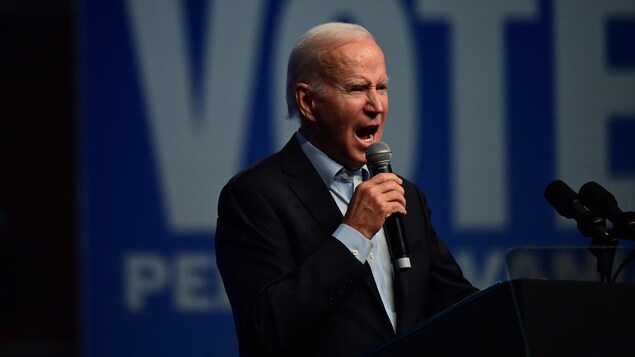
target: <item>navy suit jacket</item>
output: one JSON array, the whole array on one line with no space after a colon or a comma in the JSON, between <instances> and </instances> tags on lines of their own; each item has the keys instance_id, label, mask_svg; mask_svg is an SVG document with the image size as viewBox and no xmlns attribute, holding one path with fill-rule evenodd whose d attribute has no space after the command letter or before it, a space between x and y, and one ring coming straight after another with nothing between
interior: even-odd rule
<instances>
[{"instance_id":1,"label":"navy suit jacket","mask_svg":"<svg viewBox=\"0 0 635 357\"><path fill-rule=\"evenodd\" d=\"M233 312L241 356L278 355L354 356L368 350L393 337L395 333L385 311L368 265L360 263L342 243L331 236L342 221L343 217L325 184L302 150L294 136L282 150L233 177L223 189L220 195L215 243L217 263ZM423 193L411 182L403 180L408 213L403 220L413 269L397 273L394 289L397 318L397 333L407 329L475 292L475 288L464 278L460 269L443 242L438 238L430 223L429 211Z\"/></svg>"}]
</instances>

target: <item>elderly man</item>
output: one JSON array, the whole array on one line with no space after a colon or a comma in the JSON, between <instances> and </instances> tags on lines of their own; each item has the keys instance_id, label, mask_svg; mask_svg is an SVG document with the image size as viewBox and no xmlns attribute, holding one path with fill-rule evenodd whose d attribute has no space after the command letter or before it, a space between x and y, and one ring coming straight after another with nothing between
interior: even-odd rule
<instances>
[{"instance_id":1,"label":"elderly man","mask_svg":"<svg viewBox=\"0 0 635 357\"><path fill-rule=\"evenodd\" d=\"M366 166L366 150L371 143L381 140L388 111L388 79L383 52L368 31L356 24L329 23L314 27L300 38L289 57L287 79L287 102L290 116L300 118L300 128L282 150L240 173L230 180L220 195L216 240L217 262L233 311L241 355L282 355L353 356L378 345L476 291L466 279L445 245L437 236L430 223L429 211L423 194L414 184L391 173L381 173L370 178ZM383 226L386 218L393 214L402 215L404 232L410 249L411 269L400 272L393 268Z\"/></svg>"}]
</instances>

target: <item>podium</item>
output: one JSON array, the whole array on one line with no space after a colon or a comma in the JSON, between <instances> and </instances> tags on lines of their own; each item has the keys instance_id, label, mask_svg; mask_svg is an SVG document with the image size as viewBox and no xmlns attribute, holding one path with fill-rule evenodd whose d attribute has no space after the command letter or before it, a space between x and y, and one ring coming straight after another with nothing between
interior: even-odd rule
<instances>
[{"instance_id":1,"label":"podium","mask_svg":"<svg viewBox=\"0 0 635 357\"><path fill-rule=\"evenodd\" d=\"M368 352L366 356L450 356L493 355L516 356L635 356L635 264L628 264L635 260L635 249L590 246L592 247L519 247L511 249L506 256L506 266L509 280L497 283L471 296ZM598 278L607 266L614 273L610 283ZM601 261L602 252L610 252L610 261ZM617 269L611 267L615 261Z\"/></svg>"},{"instance_id":2,"label":"podium","mask_svg":"<svg viewBox=\"0 0 635 357\"><path fill-rule=\"evenodd\" d=\"M635 284L590 282L586 281L567 281L540 279L517 279L498 283L469 297L373 350L368 352L366 356L472 356L476 355L511 356L635 356Z\"/></svg>"},{"instance_id":3,"label":"podium","mask_svg":"<svg viewBox=\"0 0 635 357\"><path fill-rule=\"evenodd\" d=\"M606 262L596 259L598 250L576 247L550 248L520 248L510 250L507 255L507 268L509 280L497 283L467 298L367 353L366 356L406 357L411 356L629 356L635 356L635 267L630 266L624 270L626 264L635 259L635 250L612 249L610 265L613 259L623 263L616 271L622 273L618 282L587 281L605 269Z\"/></svg>"}]
</instances>

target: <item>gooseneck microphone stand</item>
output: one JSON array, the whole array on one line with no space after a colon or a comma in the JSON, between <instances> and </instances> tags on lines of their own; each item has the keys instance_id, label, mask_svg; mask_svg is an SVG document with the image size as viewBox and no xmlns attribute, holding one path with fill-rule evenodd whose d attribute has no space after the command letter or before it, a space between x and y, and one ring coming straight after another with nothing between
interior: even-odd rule
<instances>
[{"instance_id":1,"label":"gooseneck microphone stand","mask_svg":"<svg viewBox=\"0 0 635 357\"><path fill-rule=\"evenodd\" d=\"M597 271L600 275L600 282L609 283L613 281L612 275L612 271L617 245L617 241L616 237L613 237L610 230L607 237L593 238L589 250L597 259Z\"/></svg>"}]
</instances>

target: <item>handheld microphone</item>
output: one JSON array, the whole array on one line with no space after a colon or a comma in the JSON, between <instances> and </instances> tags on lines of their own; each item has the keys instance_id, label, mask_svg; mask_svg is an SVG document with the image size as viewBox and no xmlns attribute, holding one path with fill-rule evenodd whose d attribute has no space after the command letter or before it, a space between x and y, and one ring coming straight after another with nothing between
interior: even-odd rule
<instances>
[{"instance_id":1,"label":"handheld microphone","mask_svg":"<svg viewBox=\"0 0 635 357\"><path fill-rule=\"evenodd\" d=\"M402 217L401 213L393 213L384 221L384 227L389 248L391 255L396 261L397 266L399 270L406 270L411 268L411 264L409 256L407 242L405 238L405 232L403 228ZM366 151L366 157L371 176L381 173L392 173L390 162L392 155L390 147L386 144L382 142L375 142L370 144Z\"/></svg>"},{"instance_id":2,"label":"handheld microphone","mask_svg":"<svg viewBox=\"0 0 635 357\"><path fill-rule=\"evenodd\" d=\"M566 183L561 180L555 180L548 185L545 190L544 195L546 199L556 210L560 215L567 218L576 220L578 229L584 236L603 240L610 238L606 228L606 224L605 220L593 211L588 210L581 202L578 194L569 187Z\"/></svg>"},{"instance_id":3,"label":"handheld microphone","mask_svg":"<svg viewBox=\"0 0 635 357\"><path fill-rule=\"evenodd\" d=\"M596 182L591 181L583 185L579 192L580 198L585 205L601 213L607 219L613 223L613 232L615 236L631 239L635 239L635 211L624 212L620 209L614 196L608 191Z\"/></svg>"}]
</instances>

